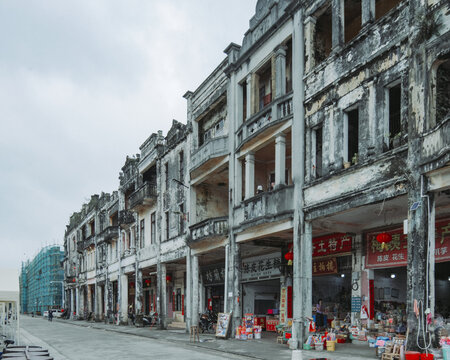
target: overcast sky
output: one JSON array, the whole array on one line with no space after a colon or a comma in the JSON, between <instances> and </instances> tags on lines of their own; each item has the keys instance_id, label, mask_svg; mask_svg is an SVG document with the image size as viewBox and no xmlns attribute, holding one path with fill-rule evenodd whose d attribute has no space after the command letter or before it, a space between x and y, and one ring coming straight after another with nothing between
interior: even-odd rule
<instances>
[{"instance_id":1,"label":"overcast sky","mask_svg":"<svg viewBox=\"0 0 450 360\"><path fill-rule=\"evenodd\" d=\"M21 261L32 258L45 244L63 243L64 230L72 213L79 210L92 194L115 191L119 185L118 176L126 156L138 153L139 147L151 133L161 129L166 133L173 118L186 123L186 103L182 96L188 90L194 90L225 57L223 51L231 41L240 44L256 5L256 0L82 0L8 0L2 0L0 5L0 262L2 267L20 267Z\"/></svg>"}]
</instances>

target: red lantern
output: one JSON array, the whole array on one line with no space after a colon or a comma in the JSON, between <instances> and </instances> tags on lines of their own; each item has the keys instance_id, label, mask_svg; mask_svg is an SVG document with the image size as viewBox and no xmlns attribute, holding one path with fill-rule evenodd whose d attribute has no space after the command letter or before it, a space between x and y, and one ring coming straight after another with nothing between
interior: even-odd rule
<instances>
[{"instance_id":1,"label":"red lantern","mask_svg":"<svg viewBox=\"0 0 450 360\"><path fill-rule=\"evenodd\" d=\"M145 279L145 283L148 287L149 286L151 282L150 279Z\"/></svg>"},{"instance_id":2,"label":"red lantern","mask_svg":"<svg viewBox=\"0 0 450 360\"><path fill-rule=\"evenodd\" d=\"M389 243L392 239L392 235L388 233L384 232L382 233L381 233L376 236L376 240L380 243L381 243L381 248L383 251L383 247L384 249L386 243Z\"/></svg>"},{"instance_id":3,"label":"red lantern","mask_svg":"<svg viewBox=\"0 0 450 360\"><path fill-rule=\"evenodd\" d=\"M392 236L388 233L384 232L382 233L381 233L376 236L376 240L380 243L388 243L392 240Z\"/></svg>"},{"instance_id":4,"label":"red lantern","mask_svg":"<svg viewBox=\"0 0 450 360\"><path fill-rule=\"evenodd\" d=\"M172 278L170 275L167 275L166 278L167 283L171 282Z\"/></svg>"},{"instance_id":5,"label":"red lantern","mask_svg":"<svg viewBox=\"0 0 450 360\"><path fill-rule=\"evenodd\" d=\"M288 259L288 265L292 265L293 263L293 253L294 252L290 251L289 252L284 255L286 256L284 256L287 261Z\"/></svg>"},{"instance_id":6,"label":"red lantern","mask_svg":"<svg viewBox=\"0 0 450 360\"><path fill-rule=\"evenodd\" d=\"M135 283L134 282L130 282L130 287L134 287L135 285Z\"/></svg>"}]
</instances>

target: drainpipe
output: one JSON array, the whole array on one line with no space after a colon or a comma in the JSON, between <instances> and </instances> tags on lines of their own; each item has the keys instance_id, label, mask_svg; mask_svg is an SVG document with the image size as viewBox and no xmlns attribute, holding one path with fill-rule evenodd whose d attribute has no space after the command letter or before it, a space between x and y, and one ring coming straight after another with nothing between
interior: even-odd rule
<instances>
[{"instance_id":1,"label":"drainpipe","mask_svg":"<svg viewBox=\"0 0 450 360\"><path fill-rule=\"evenodd\" d=\"M228 304L227 300L228 288L228 260L229 244L226 244L225 249L225 277L224 282L225 280L224 287L224 312L227 313L228 311Z\"/></svg>"}]
</instances>

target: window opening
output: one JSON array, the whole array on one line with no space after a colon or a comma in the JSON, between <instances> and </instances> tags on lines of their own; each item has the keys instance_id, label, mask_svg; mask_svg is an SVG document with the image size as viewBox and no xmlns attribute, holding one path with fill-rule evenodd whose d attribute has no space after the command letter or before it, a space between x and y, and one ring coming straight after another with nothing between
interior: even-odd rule
<instances>
[{"instance_id":1,"label":"window opening","mask_svg":"<svg viewBox=\"0 0 450 360\"><path fill-rule=\"evenodd\" d=\"M286 52L286 93L288 93L292 91L292 39L289 39L286 44L287 49Z\"/></svg>"},{"instance_id":2,"label":"window opening","mask_svg":"<svg viewBox=\"0 0 450 360\"><path fill-rule=\"evenodd\" d=\"M358 156L359 134L359 112L357 107L356 109L348 111L346 114L347 122L347 154L346 161L350 162L355 165L358 161Z\"/></svg>"},{"instance_id":3,"label":"window opening","mask_svg":"<svg viewBox=\"0 0 450 360\"><path fill-rule=\"evenodd\" d=\"M344 34L346 43L353 39L357 35L361 29L361 0L345 0L344 19Z\"/></svg>"},{"instance_id":4,"label":"window opening","mask_svg":"<svg viewBox=\"0 0 450 360\"><path fill-rule=\"evenodd\" d=\"M242 95L243 93L242 100L242 110L243 108L242 116L243 122L245 122L247 118L247 83L245 82L241 85L242 87Z\"/></svg>"},{"instance_id":5,"label":"window opening","mask_svg":"<svg viewBox=\"0 0 450 360\"><path fill-rule=\"evenodd\" d=\"M165 174L165 186L167 192L169 188L169 176L168 161L167 163L166 161L164 170Z\"/></svg>"},{"instance_id":6,"label":"window opening","mask_svg":"<svg viewBox=\"0 0 450 360\"><path fill-rule=\"evenodd\" d=\"M143 218L140 222L140 248L144 248L145 244L145 232L144 234L145 221Z\"/></svg>"},{"instance_id":7,"label":"window opening","mask_svg":"<svg viewBox=\"0 0 450 360\"><path fill-rule=\"evenodd\" d=\"M314 147L315 157L313 167L314 176L317 178L322 176L322 145L323 141L322 134L322 127L318 127L320 128L315 129L313 135L314 133L314 139L313 137L314 143Z\"/></svg>"},{"instance_id":8,"label":"window opening","mask_svg":"<svg viewBox=\"0 0 450 360\"><path fill-rule=\"evenodd\" d=\"M165 230L166 240L170 239L169 238L169 228L170 222L169 217L169 213L167 210L165 213L165 226L166 224Z\"/></svg>"},{"instance_id":9,"label":"window opening","mask_svg":"<svg viewBox=\"0 0 450 360\"><path fill-rule=\"evenodd\" d=\"M389 105L389 128L390 146L391 148L395 147L399 145L401 140L401 87L399 83L397 86L391 87L388 91L389 99L388 97Z\"/></svg>"},{"instance_id":10,"label":"window opening","mask_svg":"<svg viewBox=\"0 0 450 360\"><path fill-rule=\"evenodd\" d=\"M385 15L388 12L399 4L401 0L376 0L375 3L375 19L378 19Z\"/></svg>"},{"instance_id":11,"label":"window opening","mask_svg":"<svg viewBox=\"0 0 450 360\"><path fill-rule=\"evenodd\" d=\"M179 180L183 182L184 176L184 153L182 150L179 154L179 173L180 175Z\"/></svg>"},{"instance_id":12,"label":"window opening","mask_svg":"<svg viewBox=\"0 0 450 360\"><path fill-rule=\"evenodd\" d=\"M317 18L315 26L314 49L314 56L315 64L319 64L322 62L330 55L332 47L332 15L331 6L328 6Z\"/></svg>"},{"instance_id":13,"label":"window opening","mask_svg":"<svg viewBox=\"0 0 450 360\"><path fill-rule=\"evenodd\" d=\"M184 222L185 218L184 209L184 204L180 204L179 207L179 233L180 235L184 233Z\"/></svg>"},{"instance_id":14,"label":"window opening","mask_svg":"<svg viewBox=\"0 0 450 360\"><path fill-rule=\"evenodd\" d=\"M436 125L442 122L450 116L450 60L447 60L438 67L436 74Z\"/></svg>"},{"instance_id":15,"label":"window opening","mask_svg":"<svg viewBox=\"0 0 450 360\"><path fill-rule=\"evenodd\" d=\"M155 243L156 241L156 214L154 211L151 215L151 240L150 238L151 243Z\"/></svg>"}]
</instances>

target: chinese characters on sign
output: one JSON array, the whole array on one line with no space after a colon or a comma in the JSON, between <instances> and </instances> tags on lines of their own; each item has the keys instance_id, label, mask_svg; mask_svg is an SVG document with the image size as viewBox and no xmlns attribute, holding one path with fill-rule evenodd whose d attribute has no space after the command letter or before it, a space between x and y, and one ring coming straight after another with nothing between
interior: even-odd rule
<instances>
[{"instance_id":1,"label":"chinese characters on sign","mask_svg":"<svg viewBox=\"0 0 450 360\"><path fill-rule=\"evenodd\" d=\"M225 269L224 265L220 265L220 266L204 270L202 274L203 276L203 280L204 284L220 284L224 283L225 279Z\"/></svg>"},{"instance_id":2,"label":"chinese characters on sign","mask_svg":"<svg viewBox=\"0 0 450 360\"><path fill-rule=\"evenodd\" d=\"M262 256L244 259L242 263L242 268L241 279L245 281L246 280L253 278L272 276L280 276L281 254L282 253L278 252Z\"/></svg>"},{"instance_id":3,"label":"chinese characters on sign","mask_svg":"<svg viewBox=\"0 0 450 360\"><path fill-rule=\"evenodd\" d=\"M287 294L286 287L281 287L280 300L280 322L281 324L285 324L286 322L286 312L287 298Z\"/></svg>"},{"instance_id":4,"label":"chinese characters on sign","mask_svg":"<svg viewBox=\"0 0 450 360\"><path fill-rule=\"evenodd\" d=\"M406 266L407 262L407 235L403 234L402 228L386 232L392 236L392 241L385 244L384 249L376 239L377 233L371 233L367 235L367 251L366 264L368 268L376 268L390 266ZM435 235L435 258L436 262L446 261L450 260L450 220L447 221L436 222Z\"/></svg>"},{"instance_id":5,"label":"chinese characters on sign","mask_svg":"<svg viewBox=\"0 0 450 360\"><path fill-rule=\"evenodd\" d=\"M322 275L333 274L337 273L337 263L336 258L327 258L329 259L319 260L313 260L313 265L312 263L313 271L313 275Z\"/></svg>"},{"instance_id":6,"label":"chinese characters on sign","mask_svg":"<svg viewBox=\"0 0 450 360\"><path fill-rule=\"evenodd\" d=\"M315 238L313 240L313 257L319 257L351 252L352 248L352 238L350 235L339 233L334 234Z\"/></svg>"}]
</instances>

